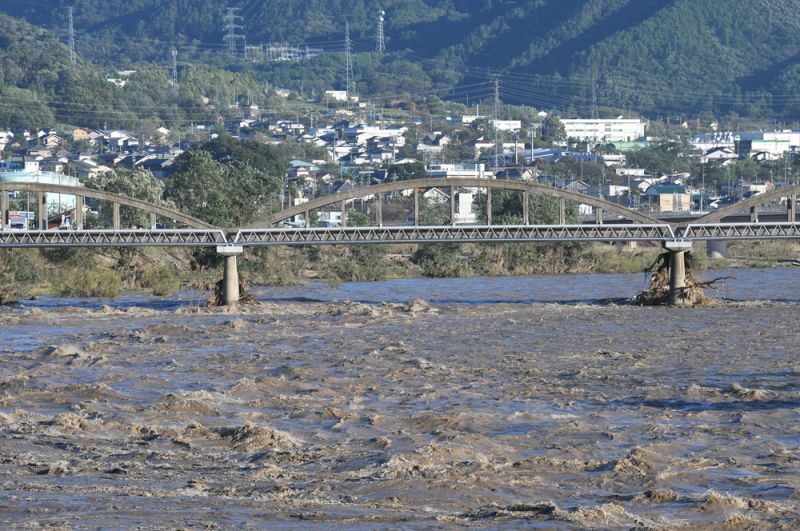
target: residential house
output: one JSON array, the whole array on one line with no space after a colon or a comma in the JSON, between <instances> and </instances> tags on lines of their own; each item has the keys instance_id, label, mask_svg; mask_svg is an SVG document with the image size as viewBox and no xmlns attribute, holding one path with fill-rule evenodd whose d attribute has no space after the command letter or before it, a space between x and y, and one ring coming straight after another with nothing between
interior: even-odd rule
<instances>
[{"instance_id":1,"label":"residential house","mask_svg":"<svg viewBox=\"0 0 800 531\"><path fill-rule=\"evenodd\" d=\"M85 128L79 128L72 129L72 134L71 134L73 142L77 142L86 140L86 141L90 140L91 131Z\"/></svg>"},{"instance_id":2,"label":"residential house","mask_svg":"<svg viewBox=\"0 0 800 531\"><path fill-rule=\"evenodd\" d=\"M494 142L482 136L483 137L479 137L473 141L473 146L476 160L479 159L482 153L494 148L495 144Z\"/></svg>"},{"instance_id":3,"label":"residential house","mask_svg":"<svg viewBox=\"0 0 800 531\"><path fill-rule=\"evenodd\" d=\"M689 194L684 186L668 183L649 186L644 195L646 200L659 212L686 212L690 210L691 204L691 194Z\"/></svg>"},{"instance_id":4,"label":"residential house","mask_svg":"<svg viewBox=\"0 0 800 531\"><path fill-rule=\"evenodd\" d=\"M450 138L441 132L435 132L426 135L419 143L416 150L423 156L429 155L440 154L446 145L450 143Z\"/></svg>"},{"instance_id":5,"label":"residential house","mask_svg":"<svg viewBox=\"0 0 800 531\"><path fill-rule=\"evenodd\" d=\"M70 162L70 169L72 174L81 179L93 178L100 174L112 171L110 167L98 164L90 160L79 160Z\"/></svg>"},{"instance_id":6,"label":"residential house","mask_svg":"<svg viewBox=\"0 0 800 531\"><path fill-rule=\"evenodd\" d=\"M447 203L450 199L450 195L446 193L439 188L433 187L435 188L430 188L424 191L422 191L421 196L426 200L431 203L436 204L442 204Z\"/></svg>"},{"instance_id":7,"label":"residential house","mask_svg":"<svg viewBox=\"0 0 800 531\"><path fill-rule=\"evenodd\" d=\"M584 194L588 194L590 190L590 186L586 183L582 181L578 180L571 180L566 182L560 187L564 190L572 192Z\"/></svg>"},{"instance_id":8,"label":"residential house","mask_svg":"<svg viewBox=\"0 0 800 531\"><path fill-rule=\"evenodd\" d=\"M43 146L37 146L27 150L27 156L38 160L41 160L52 156L52 151L50 148Z\"/></svg>"},{"instance_id":9,"label":"residential house","mask_svg":"<svg viewBox=\"0 0 800 531\"><path fill-rule=\"evenodd\" d=\"M49 133L39 138L39 143L44 146L48 148L57 148L62 144L63 140L57 134L53 133Z\"/></svg>"},{"instance_id":10,"label":"residential house","mask_svg":"<svg viewBox=\"0 0 800 531\"><path fill-rule=\"evenodd\" d=\"M527 167L510 167L497 172L495 176L496 179L511 180L534 181L536 180L534 173L533 168Z\"/></svg>"},{"instance_id":11,"label":"residential house","mask_svg":"<svg viewBox=\"0 0 800 531\"><path fill-rule=\"evenodd\" d=\"M65 173L69 167L69 159L66 157L53 156L45 158L40 161L40 167L41 171L56 173Z\"/></svg>"},{"instance_id":12,"label":"residential house","mask_svg":"<svg viewBox=\"0 0 800 531\"><path fill-rule=\"evenodd\" d=\"M702 155L701 159L701 163L716 162L726 165L738 159L738 155L734 149L730 147L723 146L719 147L716 147L709 150Z\"/></svg>"}]
</instances>

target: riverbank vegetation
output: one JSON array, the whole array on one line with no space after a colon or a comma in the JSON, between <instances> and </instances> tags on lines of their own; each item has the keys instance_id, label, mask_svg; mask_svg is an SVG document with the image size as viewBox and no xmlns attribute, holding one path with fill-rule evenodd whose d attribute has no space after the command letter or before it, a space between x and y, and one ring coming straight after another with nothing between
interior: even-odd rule
<instances>
[{"instance_id":1,"label":"riverbank vegetation","mask_svg":"<svg viewBox=\"0 0 800 531\"><path fill-rule=\"evenodd\" d=\"M240 275L252 285L300 285L313 281L323 281L335 285L342 282L383 280L392 278L489 276L581 273L633 273L647 271L663 250L656 244L574 244L564 245L517 243L471 244L384 245L353 247L337 246L277 247L248 250L239 259ZM0 249L0 304L45 294L70 297L113 297L124 291L145 291L157 296L165 296L181 289L204 289L218 281L222 274L222 263L212 260L200 268L196 259L203 252L184 249L109 249L100 251L89 249ZM790 264L789 257L800 255L800 244L793 242L737 242L730 245L730 259L707 260L700 244L694 253L696 269L717 269L725 267L768 267Z\"/></svg>"}]
</instances>

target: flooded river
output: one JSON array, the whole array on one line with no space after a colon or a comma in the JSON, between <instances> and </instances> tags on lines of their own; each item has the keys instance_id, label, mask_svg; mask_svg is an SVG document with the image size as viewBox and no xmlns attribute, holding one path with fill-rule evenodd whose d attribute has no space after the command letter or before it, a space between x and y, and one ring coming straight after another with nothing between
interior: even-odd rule
<instances>
[{"instance_id":1,"label":"flooded river","mask_svg":"<svg viewBox=\"0 0 800 531\"><path fill-rule=\"evenodd\" d=\"M133 294L112 301L46 298L0 309L0 526L133 527L302 527L323 524L346 528L415 527L622 527L741 526L798 528L800 518L800 268L711 272L708 277L727 276L723 303L701 309L643 308L607 302L636 294L646 281L642 275L580 275L395 281L260 289L260 304L233 312L203 308L204 293L188 292L166 301Z\"/></svg>"}]
</instances>

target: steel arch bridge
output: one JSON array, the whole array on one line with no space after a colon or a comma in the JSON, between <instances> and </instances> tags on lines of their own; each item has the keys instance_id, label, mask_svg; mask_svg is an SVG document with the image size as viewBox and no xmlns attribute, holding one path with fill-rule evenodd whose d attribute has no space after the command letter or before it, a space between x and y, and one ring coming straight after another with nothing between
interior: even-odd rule
<instances>
[{"instance_id":1,"label":"steel arch bridge","mask_svg":"<svg viewBox=\"0 0 800 531\"><path fill-rule=\"evenodd\" d=\"M688 222L670 223L598 198L530 182L487 179L419 179L362 187L320 198L281 211L246 227L227 229L215 226L176 210L117 194L81 187L39 183L0 182L0 247L96 246L233 246L453 242L656 241L688 240L800 238L800 227L796 222L796 201L800 186L781 189L745 200ZM460 188L482 189L486 190L487 222L482 225L454 225L454 201L450 201L450 226L426 226L418 224L420 190L449 188L451 193ZM9 191L37 193L40 223L39 230L10 230L5 221ZM43 196L46 192L76 196L76 230L47 230L43 223L45 218ZM383 195L404 191L413 190L414 226L382 226ZM523 223L518 225L494 224L491 213L492 191L498 189L516 191L522 195ZM338 205L345 214L343 227L319 228L274 227L282 221L301 214L308 221L311 210ZM111 202L113 206L113 228L100 230L83 230L83 207L85 198ZM529 199L532 193L559 200L559 223L548 225L530 224ZM347 203L360 198L372 198L375 202L377 227L346 227ZM121 228L119 206L131 207L149 213L151 229ZM566 202L587 204L595 208L595 223L566 224ZM786 197L785 221L759 221L758 205ZM160 217L186 225L187 229L161 229L155 222ZM750 219L734 223L721 223L745 209L750 209ZM612 213L613 219L605 220L603 212Z\"/></svg>"},{"instance_id":2,"label":"steel arch bridge","mask_svg":"<svg viewBox=\"0 0 800 531\"><path fill-rule=\"evenodd\" d=\"M560 225L566 225L566 215L565 202L570 201L589 205L595 208L597 222L601 225L603 212L614 213L632 222L647 224L657 224L661 222L640 212L592 196L531 182L470 178L428 178L423 179L400 181L356 188L344 192L321 197L300 205L277 212L261 221L242 227L246 229L267 228L294 216L303 215L308 219L308 213L313 210L333 205L340 205L344 214L347 202L364 197L376 197L376 209L380 217L383 194L413 190L415 225L419 211L419 190L449 188L452 192L459 188L470 188L487 189L487 224L492 226L491 211L491 191L497 189L516 191L523 193L523 225L529 225L528 198L530 194L540 195L560 199ZM454 203L451 199L451 223L454 215Z\"/></svg>"},{"instance_id":3,"label":"steel arch bridge","mask_svg":"<svg viewBox=\"0 0 800 531\"><path fill-rule=\"evenodd\" d=\"M111 202L113 206L113 223L115 229L120 229L119 206L131 207L148 213L151 217L152 225L155 225L154 218L161 217L184 224L191 228L197 228L212 229L217 227L197 218L185 214L177 210L126 196L89 188L45 183L0 181L0 192L4 192L0 198L0 209L2 216L0 223L4 225L5 219L5 214L8 209L8 192L21 192L38 193L38 206L40 222L40 229L46 229L41 224L47 217L44 208L43 194L53 193L67 195L76 197L75 215L78 227L82 229L83 217L82 207L86 198Z\"/></svg>"}]
</instances>

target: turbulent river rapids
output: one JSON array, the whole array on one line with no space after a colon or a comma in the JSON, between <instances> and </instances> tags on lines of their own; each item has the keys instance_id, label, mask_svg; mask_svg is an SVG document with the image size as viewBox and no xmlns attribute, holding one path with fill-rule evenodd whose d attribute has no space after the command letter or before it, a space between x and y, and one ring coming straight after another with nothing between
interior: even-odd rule
<instances>
[{"instance_id":1,"label":"turbulent river rapids","mask_svg":"<svg viewBox=\"0 0 800 531\"><path fill-rule=\"evenodd\" d=\"M800 514L800 268L714 272L735 277L708 294L721 300L704 308L639 307L619 302L643 288L642 275L585 275L439 280L410 279L375 283L260 289L258 304L233 311L203 307L204 294L188 292L167 300L132 294L114 300L45 298L0 308L0 526L131 527L298 527L323 525L352 528L411 527L636 527L653 528L739 526L798 528Z\"/></svg>"}]
</instances>

